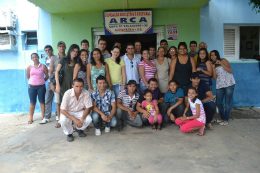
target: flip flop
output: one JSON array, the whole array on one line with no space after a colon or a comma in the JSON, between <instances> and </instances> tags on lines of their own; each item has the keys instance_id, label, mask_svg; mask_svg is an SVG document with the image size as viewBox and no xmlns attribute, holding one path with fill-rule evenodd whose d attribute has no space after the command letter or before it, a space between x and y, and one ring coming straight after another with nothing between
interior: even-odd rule
<instances>
[{"instance_id":1,"label":"flip flop","mask_svg":"<svg viewBox=\"0 0 260 173\"><path fill-rule=\"evenodd\" d=\"M55 126L55 128L60 128L61 127L60 123L57 123Z\"/></svg>"},{"instance_id":2,"label":"flip flop","mask_svg":"<svg viewBox=\"0 0 260 173\"><path fill-rule=\"evenodd\" d=\"M29 123L27 124L32 124L33 122L33 120L31 120L27 122Z\"/></svg>"}]
</instances>

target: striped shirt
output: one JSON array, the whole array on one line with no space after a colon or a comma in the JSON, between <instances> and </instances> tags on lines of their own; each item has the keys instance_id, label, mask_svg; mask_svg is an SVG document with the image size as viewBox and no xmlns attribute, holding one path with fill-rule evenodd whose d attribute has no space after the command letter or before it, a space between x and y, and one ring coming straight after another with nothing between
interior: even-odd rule
<instances>
[{"instance_id":1,"label":"striped shirt","mask_svg":"<svg viewBox=\"0 0 260 173\"><path fill-rule=\"evenodd\" d=\"M152 67L146 62L143 60L139 63L139 66L144 66L144 68L145 72L144 70L145 77L147 81L151 78L154 78L156 70L156 67L154 61L150 61L153 65ZM143 81L141 78L141 82L143 82Z\"/></svg>"},{"instance_id":2,"label":"striped shirt","mask_svg":"<svg viewBox=\"0 0 260 173\"><path fill-rule=\"evenodd\" d=\"M138 58L134 53L134 57L131 61L128 57L126 52L126 54L120 58L123 60L124 60L125 64L126 72L127 84L129 80L135 80L137 84L139 84L140 78L139 70L138 69L138 65L140 62L140 58Z\"/></svg>"},{"instance_id":3,"label":"striped shirt","mask_svg":"<svg viewBox=\"0 0 260 173\"><path fill-rule=\"evenodd\" d=\"M136 104L139 98L139 95L136 91L135 94L132 99L131 97L130 97L127 89L122 91L121 91L118 96L118 100L119 98L122 102L122 105L127 108L128 108L132 111L136 110L135 109Z\"/></svg>"}]
</instances>

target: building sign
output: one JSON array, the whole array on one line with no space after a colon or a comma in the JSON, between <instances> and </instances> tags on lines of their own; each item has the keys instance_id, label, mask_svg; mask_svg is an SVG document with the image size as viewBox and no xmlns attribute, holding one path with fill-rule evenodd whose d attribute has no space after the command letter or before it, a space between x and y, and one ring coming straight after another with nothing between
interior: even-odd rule
<instances>
[{"instance_id":1,"label":"building sign","mask_svg":"<svg viewBox=\"0 0 260 173\"><path fill-rule=\"evenodd\" d=\"M178 29L177 25L166 25L167 36L167 40L171 41L172 40L178 40Z\"/></svg>"},{"instance_id":2,"label":"building sign","mask_svg":"<svg viewBox=\"0 0 260 173\"><path fill-rule=\"evenodd\" d=\"M152 19L152 10L125 10L123 11L105 11L104 14L104 23L105 35L115 35L134 34L152 34L153 32Z\"/></svg>"}]
</instances>

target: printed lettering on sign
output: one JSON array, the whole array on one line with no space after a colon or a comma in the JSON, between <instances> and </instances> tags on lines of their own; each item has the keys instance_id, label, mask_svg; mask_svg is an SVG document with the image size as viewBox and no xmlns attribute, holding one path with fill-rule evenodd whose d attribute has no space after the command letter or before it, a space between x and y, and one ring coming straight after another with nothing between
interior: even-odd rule
<instances>
[{"instance_id":1,"label":"printed lettering on sign","mask_svg":"<svg viewBox=\"0 0 260 173\"><path fill-rule=\"evenodd\" d=\"M153 33L152 20L152 10L145 10L135 11L127 10L125 11L105 11L104 14L104 19L105 35L114 35L133 34L151 34Z\"/></svg>"}]
</instances>

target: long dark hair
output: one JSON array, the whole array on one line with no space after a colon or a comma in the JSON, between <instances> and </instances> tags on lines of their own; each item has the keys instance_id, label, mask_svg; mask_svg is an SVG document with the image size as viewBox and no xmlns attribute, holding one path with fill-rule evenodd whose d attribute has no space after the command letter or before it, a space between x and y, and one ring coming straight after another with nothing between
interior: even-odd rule
<instances>
[{"instance_id":1,"label":"long dark hair","mask_svg":"<svg viewBox=\"0 0 260 173\"><path fill-rule=\"evenodd\" d=\"M76 44L72 44L69 49L65 58L65 59L68 64L69 65L71 61L71 57L70 54L75 48L79 50L78 51L80 50L79 46ZM78 63L78 58L79 60L78 55L80 54L77 54L77 55L74 59L75 64L77 61Z\"/></svg>"},{"instance_id":2,"label":"long dark hair","mask_svg":"<svg viewBox=\"0 0 260 173\"><path fill-rule=\"evenodd\" d=\"M141 54L142 55L144 51L147 51L149 55L149 50L147 49L143 49L141 52ZM141 61L143 60L143 57L141 55Z\"/></svg>"},{"instance_id":3,"label":"long dark hair","mask_svg":"<svg viewBox=\"0 0 260 173\"><path fill-rule=\"evenodd\" d=\"M92 50L91 55L91 64L95 66L96 64L95 59L94 61L93 53L94 51L98 51L100 54L100 60L103 65L105 65L104 58L102 53L100 49L96 48Z\"/></svg>"},{"instance_id":4,"label":"long dark hair","mask_svg":"<svg viewBox=\"0 0 260 173\"><path fill-rule=\"evenodd\" d=\"M80 57L80 56L82 52L86 52L88 56L88 51L84 49L81 49L79 53L79 58L78 62L81 68L80 67L80 71L82 71L86 72L86 67L83 63Z\"/></svg>"},{"instance_id":5,"label":"long dark hair","mask_svg":"<svg viewBox=\"0 0 260 173\"><path fill-rule=\"evenodd\" d=\"M199 99L198 92L198 91L195 87L191 87L187 90L190 91L188 90L192 89L196 92L197 96L192 100L191 100L194 104L197 98L198 99ZM187 94L188 94L188 93L187 92Z\"/></svg>"},{"instance_id":6,"label":"long dark hair","mask_svg":"<svg viewBox=\"0 0 260 173\"><path fill-rule=\"evenodd\" d=\"M120 64L121 58L120 57L120 53L117 58L116 56L116 63L119 64ZM117 49L119 49L119 54L120 52L120 48L117 46L113 46L111 51L112 51L116 48ZM118 43L120 42L116 42L114 43Z\"/></svg>"},{"instance_id":7,"label":"long dark hair","mask_svg":"<svg viewBox=\"0 0 260 173\"><path fill-rule=\"evenodd\" d=\"M214 52L216 57L218 58L216 59L220 61L221 60L219 52L217 50L213 50L209 53Z\"/></svg>"},{"instance_id":8,"label":"long dark hair","mask_svg":"<svg viewBox=\"0 0 260 173\"><path fill-rule=\"evenodd\" d=\"M209 60L208 53L207 49L206 48L202 48L200 49L199 49L198 53L197 64L198 66L201 62L200 53L201 51L205 51L206 55L205 62L203 63L205 63Z\"/></svg>"}]
</instances>

